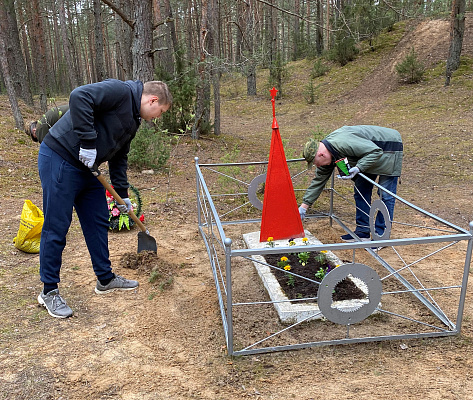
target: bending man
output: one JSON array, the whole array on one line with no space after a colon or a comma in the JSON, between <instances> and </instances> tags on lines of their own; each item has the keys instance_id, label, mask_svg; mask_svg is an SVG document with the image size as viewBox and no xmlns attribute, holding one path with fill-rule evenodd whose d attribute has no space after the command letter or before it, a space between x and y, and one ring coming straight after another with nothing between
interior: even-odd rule
<instances>
[{"instance_id":1,"label":"bending man","mask_svg":"<svg viewBox=\"0 0 473 400\"><path fill-rule=\"evenodd\" d=\"M26 129L26 133L30 136L33 141L41 143L46 135L48 134L50 129L69 109L69 105L60 105L49 110L38 120L32 121Z\"/></svg>"},{"instance_id":2,"label":"bending man","mask_svg":"<svg viewBox=\"0 0 473 400\"><path fill-rule=\"evenodd\" d=\"M316 150L306 158L309 163L313 162L317 167L315 176L305 193L299 212L303 220L307 210L318 198L323 190L335 167L335 161L347 157L350 167L348 176L341 176L342 179L353 179L355 184L354 195L356 206L356 228L354 232L361 240L370 240L369 213L370 209L373 185L356 174L361 172L373 181L378 178L378 184L396 195L398 179L401 173L403 153L403 145L400 133L393 129L369 125L360 125L356 126L345 126L337 129L320 142ZM386 207L392 221L395 202L395 198L383 191L377 190ZM376 233L381 236L386 228L383 215L378 211L375 225ZM349 234L341 236L342 240L350 242L356 240Z\"/></svg>"}]
</instances>

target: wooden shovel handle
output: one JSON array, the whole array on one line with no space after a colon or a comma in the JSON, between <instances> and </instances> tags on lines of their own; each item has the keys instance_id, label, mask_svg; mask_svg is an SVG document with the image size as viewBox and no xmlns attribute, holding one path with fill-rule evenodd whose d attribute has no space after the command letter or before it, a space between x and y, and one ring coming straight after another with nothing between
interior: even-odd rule
<instances>
[{"instance_id":1,"label":"wooden shovel handle","mask_svg":"<svg viewBox=\"0 0 473 400\"><path fill-rule=\"evenodd\" d=\"M101 183L104 187L104 188L110 192L110 193L116 200L120 205L126 205L126 204L123 200L117 193L114 189L108 182L102 174L97 170L92 171L93 173ZM145 233L149 234L149 232L143 224L132 210L131 209L128 213L128 214L140 228Z\"/></svg>"}]
</instances>

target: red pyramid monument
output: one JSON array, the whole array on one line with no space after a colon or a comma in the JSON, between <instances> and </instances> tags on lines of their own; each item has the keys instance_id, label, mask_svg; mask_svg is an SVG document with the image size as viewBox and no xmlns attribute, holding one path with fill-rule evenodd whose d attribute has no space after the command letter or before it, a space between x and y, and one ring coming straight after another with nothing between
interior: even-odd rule
<instances>
[{"instance_id":1,"label":"red pyramid monument","mask_svg":"<svg viewBox=\"0 0 473 400\"><path fill-rule=\"evenodd\" d=\"M275 98L278 90L274 88L270 90L273 110L272 137L267 172L264 195L260 237L260 242L267 241L268 237L273 237L274 240L304 237L304 231L298 208L293 186L286 159L277 121L275 115Z\"/></svg>"}]
</instances>

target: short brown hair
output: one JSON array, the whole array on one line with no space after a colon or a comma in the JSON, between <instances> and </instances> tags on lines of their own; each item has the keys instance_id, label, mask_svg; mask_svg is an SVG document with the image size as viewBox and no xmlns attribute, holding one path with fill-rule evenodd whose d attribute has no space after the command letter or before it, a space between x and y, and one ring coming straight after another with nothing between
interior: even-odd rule
<instances>
[{"instance_id":1,"label":"short brown hair","mask_svg":"<svg viewBox=\"0 0 473 400\"><path fill-rule=\"evenodd\" d=\"M161 81L149 81L144 83L143 94L148 95L153 95L157 96L159 100L159 104L163 105L167 105L172 106L172 96L168 87L167 84Z\"/></svg>"}]
</instances>

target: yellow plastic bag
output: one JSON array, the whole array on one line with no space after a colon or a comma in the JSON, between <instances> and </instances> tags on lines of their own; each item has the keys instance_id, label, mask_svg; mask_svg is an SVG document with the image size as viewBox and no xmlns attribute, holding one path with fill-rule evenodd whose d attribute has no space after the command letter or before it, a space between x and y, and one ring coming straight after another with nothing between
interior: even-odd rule
<instances>
[{"instance_id":1,"label":"yellow plastic bag","mask_svg":"<svg viewBox=\"0 0 473 400\"><path fill-rule=\"evenodd\" d=\"M17 235L13 240L15 247L27 253L39 253L40 249L40 238L44 219L43 212L29 200L25 200L22 211L20 222L20 226Z\"/></svg>"}]
</instances>

